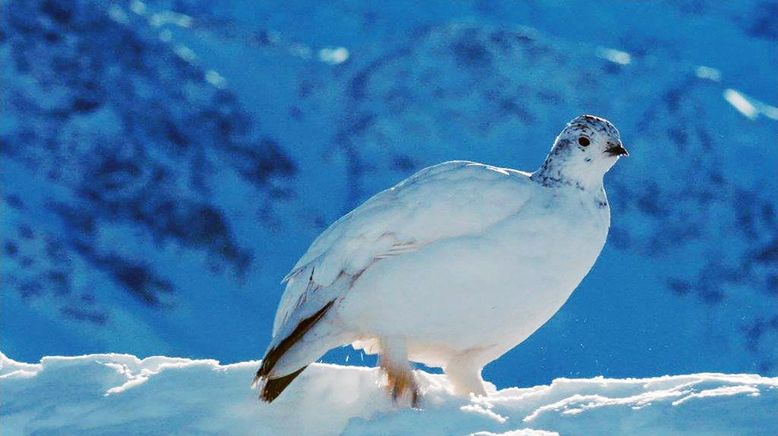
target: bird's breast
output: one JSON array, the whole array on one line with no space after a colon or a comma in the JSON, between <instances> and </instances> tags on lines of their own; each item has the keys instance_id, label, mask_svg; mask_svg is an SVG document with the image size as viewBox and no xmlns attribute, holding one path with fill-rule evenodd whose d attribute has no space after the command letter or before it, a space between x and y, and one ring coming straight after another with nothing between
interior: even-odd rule
<instances>
[{"instance_id":1,"label":"bird's breast","mask_svg":"<svg viewBox=\"0 0 778 436\"><path fill-rule=\"evenodd\" d=\"M590 201L592 208L581 207L574 198L529 200L520 213L505 219L479 234L446 239L428 245L417 251L377 262L363 274L343 301L341 311L348 323L356 330L382 335L407 335L425 343L441 343L453 349L465 350L488 341L498 343L495 349L509 348L526 338L550 318L565 302L592 266L604 244L608 226L607 215Z\"/></svg>"},{"instance_id":2,"label":"bird's breast","mask_svg":"<svg viewBox=\"0 0 778 436\"><path fill-rule=\"evenodd\" d=\"M512 253L520 258L533 256L553 264L566 264L567 268L589 265L584 273L588 271L604 245L610 224L610 212L605 196L574 192L556 196L541 196L531 199L519 213L490 228L486 236L502 245L508 253Z\"/></svg>"}]
</instances>

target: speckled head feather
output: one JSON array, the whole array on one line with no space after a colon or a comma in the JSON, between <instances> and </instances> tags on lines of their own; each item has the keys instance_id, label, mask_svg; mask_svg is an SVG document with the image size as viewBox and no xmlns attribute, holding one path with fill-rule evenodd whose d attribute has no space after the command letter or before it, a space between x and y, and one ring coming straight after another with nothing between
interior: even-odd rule
<instances>
[{"instance_id":1,"label":"speckled head feather","mask_svg":"<svg viewBox=\"0 0 778 436\"><path fill-rule=\"evenodd\" d=\"M621 141L620 134L613 124L603 118L591 115L582 115L570 121L557 137L549 154L542 166L533 175L533 179L547 186L560 185L573 185L581 189L600 188L603 176L620 157L628 154Z\"/></svg>"},{"instance_id":2,"label":"speckled head feather","mask_svg":"<svg viewBox=\"0 0 778 436\"><path fill-rule=\"evenodd\" d=\"M613 124L607 120L603 118L591 115L581 115L570 121L567 125L565 131L572 129L573 132L581 132L591 135L595 132L615 139L620 140L620 134Z\"/></svg>"}]
</instances>

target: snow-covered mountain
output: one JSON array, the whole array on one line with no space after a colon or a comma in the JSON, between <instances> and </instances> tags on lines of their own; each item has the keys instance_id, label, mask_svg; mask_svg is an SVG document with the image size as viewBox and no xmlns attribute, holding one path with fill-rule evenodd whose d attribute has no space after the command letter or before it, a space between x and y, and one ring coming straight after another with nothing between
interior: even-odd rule
<instances>
[{"instance_id":1,"label":"snow-covered mountain","mask_svg":"<svg viewBox=\"0 0 778 436\"><path fill-rule=\"evenodd\" d=\"M264 134L215 72L194 65L192 51L163 42L142 17L109 3L40 1L7 3L2 14L3 122L2 142L3 230L3 344L11 353L21 348L39 353L53 344L60 352L81 347L159 349L176 340L175 327L166 325L167 313L194 321L208 314L185 315L178 302L202 300L198 308L219 307L217 295L230 292L253 265L253 246L234 229L241 218L252 231L271 227L273 202L289 196L287 180L297 169L276 138ZM191 329L191 324L172 321L181 330Z\"/></svg>"},{"instance_id":2,"label":"snow-covered mountain","mask_svg":"<svg viewBox=\"0 0 778 436\"><path fill-rule=\"evenodd\" d=\"M645 435L773 435L778 424L774 409L778 398L778 379L755 375L706 373L638 379L556 379L550 385L492 390L487 397L452 397L447 379L440 375L419 374L424 400L423 411L394 407L382 388L379 370L314 363L274 404L260 403L248 384L259 362L220 365L217 361L159 357L140 359L130 355L110 354L69 357L46 357L38 364L17 363L0 354L0 417L5 435L28 434L201 434L240 435L327 434L520 435L524 436L614 434Z\"/></svg>"},{"instance_id":3,"label":"snow-covered mountain","mask_svg":"<svg viewBox=\"0 0 778 436\"><path fill-rule=\"evenodd\" d=\"M283 276L321 229L361 201L427 165L450 159L469 159L527 170L537 167L564 123L581 112L603 115L616 123L631 154L605 180L614 214L610 239L596 267L561 312L530 340L486 369L485 378L501 385L545 383L558 376L644 376L705 371L778 373L778 308L778 90L774 81L778 59L774 1L611 3L593 9L588 2L396 2L381 7L342 1L314 7L306 2L92 1L3 1L0 16L0 160L2 252L0 256L0 340L4 352L17 359L36 360L44 355L113 351L149 355L163 353L236 361L257 358L267 343ZM327 355L330 361L361 361L347 348Z\"/></svg>"}]
</instances>

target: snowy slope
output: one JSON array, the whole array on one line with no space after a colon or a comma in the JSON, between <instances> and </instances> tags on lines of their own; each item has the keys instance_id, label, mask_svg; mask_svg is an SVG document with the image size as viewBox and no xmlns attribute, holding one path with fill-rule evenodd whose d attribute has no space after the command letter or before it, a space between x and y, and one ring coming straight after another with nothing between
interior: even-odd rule
<instances>
[{"instance_id":1,"label":"snowy slope","mask_svg":"<svg viewBox=\"0 0 778 436\"><path fill-rule=\"evenodd\" d=\"M240 306L237 291L250 268L259 267L251 249L272 226L274 203L288 196L288 181L296 169L277 140L262 132L231 91L223 88L217 74L195 65L191 50L162 41L144 17L105 2L8 2L1 17L4 34L0 51L3 78L2 145L2 231L3 341L10 351L24 353L29 348L67 350L132 349L136 351L170 349L169 344L182 340L207 353L201 338L185 337L193 322L207 328L217 312L232 314L219 320L221 326L236 318L229 330L234 333L245 328L240 321L252 317L252 306ZM237 232L240 228L252 230L253 240Z\"/></svg>"},{"instance_id":2,"label":"snowy slope","mask_svg":"<svg viewBox=\"0 0 778 436\"><path fill-rule=\"evenodd\" d=\"M470 159L527 170L537 167L564 121L586 111L614 120L632 154L606 180L613 211L612 235L594 270L559 314L526 343L486 369L486 378L500 386L546 383L556 376L640 376L707 371L777 373L778 333L778 139L775 32L771 1L605 2L603 7L587 7L588 2L396 2L381 6L343 1L315 7L310 2L90 1L5 0L0 15L0 154L0 338L5 352L17 359L36 360L45 355L114 351L140 355L169 354L216 358L230 362L256 358L267 344L283 276L319 232L351 207L423 166L451 159ZM355 353L340 349L328 356L329 361L362 363Z\"/></svg>"},{"instance_id":3,"label":"snowy slope","mask_svg":"<svg viewBox=\"0 0 778 436\"><path fill-rule=\"evenodd\" d=\"M745 434L752 435L773 435L778 427L778 379L752 375L707 373L639 379L558 379L546 386L494 390L486 397L466 399L450 396L446 380L441 376L419 373L425 394L423 410L397 409L381 390L378 370L321 364L312 365L273 405L259 403L248 385L258 362L246 362L223 366L216 361L158 357L139 359L130 355L111 354L70 357L45 357L40 364L17 363L0 354L0 420L4 435L29 434L269 434L487 434L542 435L550 434L709 435Z\"/></svg>"}]
</instances>

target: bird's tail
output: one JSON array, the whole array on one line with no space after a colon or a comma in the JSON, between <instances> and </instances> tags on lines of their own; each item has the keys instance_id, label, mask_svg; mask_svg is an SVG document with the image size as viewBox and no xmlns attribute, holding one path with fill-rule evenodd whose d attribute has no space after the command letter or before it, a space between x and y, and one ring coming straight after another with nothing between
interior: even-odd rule
<instances>
[{"instance_id":1,"label":"bird's tail","mask_svg":"<svg viewBox=\"0 0 778 436\"><path fill-rule=\"evenodd\" d=\"M324 316L334 303L334 300L329 302L311 316L302 320L289 335L268 350L253 380L252 386L260 389L259 398L264 401L270 403L306 368L308 364L314 361L330 347L329 340L311 347L310 341L302 340L306 335ZM300 347L308 349L302 351ZM283 360L282 364L278 363Z\"/></svg>"},{"instance_id":2,"label":"bird's tail","mask_svg":"<svg viewBox=\"0 0 778 436\"><path fill-rule=\"evenodd\" d=\"M259 398L268 403L272 402L296 377L300 375L307 366L304 366L296 371L284 376L273 378L262 377L258 375L255 376L252 387L259 387L260 391Z\"/></svg>"}]
</instances>

